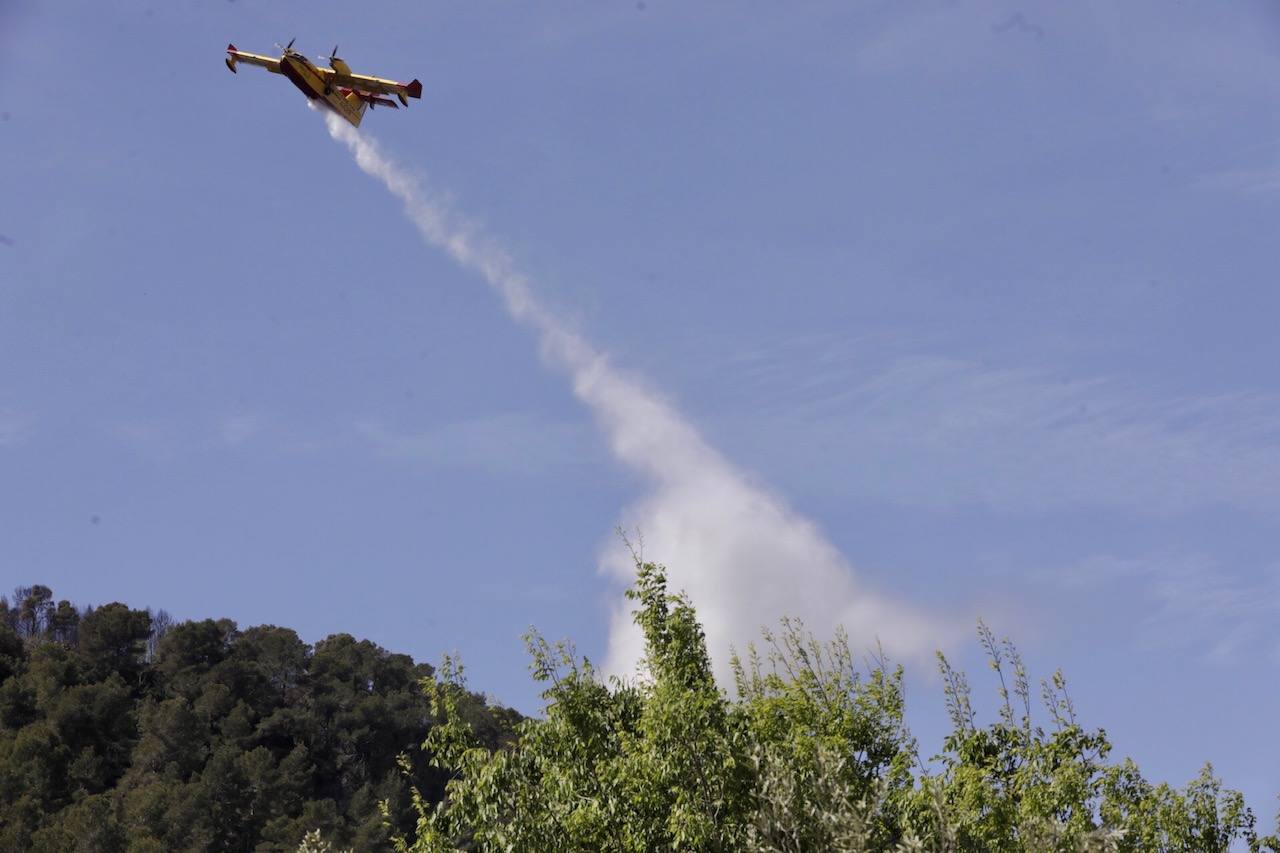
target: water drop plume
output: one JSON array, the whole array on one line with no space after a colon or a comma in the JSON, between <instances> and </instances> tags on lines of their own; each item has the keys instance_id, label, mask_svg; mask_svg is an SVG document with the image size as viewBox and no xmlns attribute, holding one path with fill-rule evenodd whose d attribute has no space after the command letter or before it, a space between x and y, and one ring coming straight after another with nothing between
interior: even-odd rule
<instances>
[{"instance_id":1,"label":"water drop plume","mask_svg":"<svg viewBox=\"0 0 1280 853\"><path fill-rule=\"evenodd\" d=\"M730 644L741 648L782 615L798 616L821 637L843 624L856 648L881 642L891 655L914 658L926 655L949 638L951 631L919 609L866 588L845 558L812 523L734 465L705 441L696 428L661 394L611 365L602 353L538 300L529 280L500 245L456 214L407 170L386 156L372 138L332 114L325 116L330 134L349 149L357 164L403 203L405 213L428 244L448 254L458 265L482 278L500 295L510 317L532 330L548 363L569 377L575 395L591 411L615 457L646 480L648 493L622 512L622 525L642 531L646 555L666 564L672 588L687 592L699 612L719 674L725 675ZM605 672L630 674L643 651L641 639L631 620L629 602L619 601L612 614ZM619 542L602 548L602 567L622 584L632 579L631 556Z\"/></svg>"}]
</instances>

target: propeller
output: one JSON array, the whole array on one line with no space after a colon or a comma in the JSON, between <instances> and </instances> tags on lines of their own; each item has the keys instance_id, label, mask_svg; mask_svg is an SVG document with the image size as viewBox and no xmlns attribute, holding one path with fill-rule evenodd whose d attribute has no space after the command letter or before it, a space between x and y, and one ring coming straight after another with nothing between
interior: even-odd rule
<instances>
[{"instance_id":1,"label":"propeller","mask_svg":"<svg viewBox=\"0 0 1280 853\"><path fill-rule=\"evenodd\" d=\"M339 63L343 63L343 60L337 56L338 47L336 44L331 54L327 57L321 57L321 59L327 60L330 67L336 70Z\"/></svg>"},{"instance_id":2,"label":"propeller","mask_svg":"<svg viewBox=\"0 0 1280 853\"><path fill-rule=\"evenodd\" d=\"M290 53L293 45L296 40L296 37L291 38L287 45L281 46L279 43L275 43L275 46L280 49L282 53Z\"/></svg>"}]
</instances>

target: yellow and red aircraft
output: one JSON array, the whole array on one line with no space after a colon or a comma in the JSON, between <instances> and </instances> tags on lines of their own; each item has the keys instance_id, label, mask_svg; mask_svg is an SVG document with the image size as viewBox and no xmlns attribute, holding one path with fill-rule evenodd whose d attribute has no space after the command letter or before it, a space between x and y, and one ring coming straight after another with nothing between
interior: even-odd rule
<instances>
[{"instance_id":1,"label":"yellow and red aircraft","mask_svg":"<svg viewBox=\"0 0 1280 853\"><path fill-rule=\"evenodd\" d=\"M399 109L396 103L383 95L395 95L404 106L408 107L408 97L421 98L422 84L417 80L406 83L353 73L345 61L336 56L337 46L328 58L329 68L319 67L293 48L291 39L278 58L239 51L230 43L227 48L226 66L234 73L239 62L255 65L285 76L311 100L321 102L358 128L366 108L381 105Z\"/></svg>"}]
</instances>

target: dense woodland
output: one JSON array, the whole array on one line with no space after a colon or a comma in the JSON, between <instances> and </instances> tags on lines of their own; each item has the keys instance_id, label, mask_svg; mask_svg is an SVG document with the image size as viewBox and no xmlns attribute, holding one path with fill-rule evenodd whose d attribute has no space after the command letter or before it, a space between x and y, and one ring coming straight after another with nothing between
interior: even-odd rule
<instances>
[{"instance_id":1,"label":"dense woodland","mask_svg":"<svg viewBox=\"0 0 1280 853\"><path fill-rule=\"evenodd\" d=\"M176 623L163 611L136 610L119 603L81 609L55 598L47 586L17 588L12 599L0 598L0 851L245 851L296 850L306 832L318 829L327 840L360 850L385 849L392 833L412 830L411 785L435 800L443 793L443 772L419 761L407 775L397 764L397 756L426 738L433 718L421 682L434 674L431 667L342 633L308 646L292 630L266 625L241 630L228 619ZM507 741L518 716L468 693L463 712L488 747ZM385 820L378 803L388 802Z\"/></svg>"},{"instance_id":2,"label":"dense woodland","mask_svg":"<svg viewBox=\"0 0 1280 853\"><path fill-rule=\"evenodd\" d=\"M1060 672L1035 685L1013 645L978 625L1000 700L998 718L982 724L972 708L968 679L938 655L953 731L937 749L922 751L904 723L903 671L880 656L866 664L842 635L823 643L789 619L736 661L733 695L715 682L695 610L687 599L669 592L662 567L636 561L635 614L648 650L640 678L607 682L569 646L528 636L534 677L545 685L543 716L525 720L468 690L457 662L446 657L439 670L342 634L308 647L290 630L266 625L240 630L229 620L184 622L117 603L80 610L40 586L18 589L12 602L0 598L0 850L117 851L210 850L591 851L1005 851L1280 850L1276 835L1262 835L1240 794L1223 787L1209 765L1183 788L1147 780L1129 760L1114 760L1106 733L1080 721Z\"/></svg>"}]
</instances>

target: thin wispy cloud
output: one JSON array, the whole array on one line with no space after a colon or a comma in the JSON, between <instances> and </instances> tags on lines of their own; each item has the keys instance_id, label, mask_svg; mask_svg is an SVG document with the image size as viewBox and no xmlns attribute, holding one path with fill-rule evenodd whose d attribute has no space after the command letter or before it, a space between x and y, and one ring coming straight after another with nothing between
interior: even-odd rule
<instances>
[{"instance_id":1,"label":"thin wispy cloud","mask_svg":"<svg viewBox=\"0 0 1280 853\"><path fill-rule=\"evenodd\" d=\"M222 442L230 446L240 446L261 435L267 427L266 421L263 416L259 414L243 412L224 416L221 421L218 428L219 436Z\"/></svg>"},{"instance_id":2,"label":"thin wispy cloud","mask_svg":"<svg viewBox=\"0 0 1280 853\"><path fill-rule=\"evenodd\" d=\"M142 415L113 423L105 430L111 438L143 456L162 462L204 454L231 455L248 453L281 456L335 453L369 455L436 468L468 469L504 475L543 475L601 461L601 446L587 424L551 420L529 412L502 412L441 423L407 426L391 418L375 415L355 418L336 416L327 423L292 420L282 414L258 411L184 419ZM15 441L23 435L15 430Z\"/></svg>"},{"instance_id":3,"label":"thin wispy cloud","mask_svg":"<svg viewBox=\"0 0 1280 853\"><path fill-rule=\"evenodd\" d=\"M168 461L174 459L190 447L191 443L174 424L155 418L137 417L111 423L107 428L108 434L134 452L154 461Z\"/></svg>"},{"instance_id":4,"label":"thin wispy cloud","mask_svg":"<svg viewBox=\"0 0 1280 853\"><path fill-rule=\"evenodd\" d=\"M1014 12L999 23L991 25L991 32L996 33L1016 33L1029 35L1041 40L1045 35L1045 30L1040 26L1029 21L1023 14Z\"/></svg>"},{"instance_id":5,"label":"thin wispy cloud","mask_svg":"<svg viewBox=\"0 0 1280 853\"><path fill-rule=\"evenodd\" d=\"M880 639L892 654L922 656L950 639L950 628L929 615L871 589L813 523L797 514L780 498L746 476L716 450L668 400L634 376L626 375L538 299L529 281L503 249L425 190L417 179L383 155L374 142L335 116L326 115L330 134L347 147L362 170L382 183L404 206L406 213L428 244L447 253L460 266L482 277L500 295L510 316L534 332L546 361L569 376L575 395L592 411L615 457L649 482L649 494L623 513L623 523L643 531L648 556L667 564L673 588L687 590L697 607L722 674L730 645L746 643L782 613L802 617L821 635L843 623L855 643L870 644ZM620 602L613 614L606 671L630 673L643 648L626 604ZM621 583L631 579L628 555L616 544L602 552L603 568Z\"/></svg>"},{"instance_id":6,"label":"thin wispy cloud","mask_svg":"<svg viewBox=\"0 0 1280 853\"><path fill-rule=\"evenodd\" d=\"M892 74L908 69L937 73L963 70L972 66L985 47L989 49L988 38L992 36L981 15L968 9L960 10L939 6L914 10L906 14L888 16L872 22L879 24L856 46L855 57L860 71L871 74Z\"/></svg>"},{"instance_id":7,"label":"thin wispy cloud","mask_svg":"<svg viewBox=\"0 0 1280 853\"><path fill-rule=\"evenodd\" d=\"M110 423L106 428L107 434L140 454L158 461L168 461L194 454L239 452L251 447L266 447L278 450L289 449L305 441L297 435L283 428L275 417L261 412L241 412L181 418L153 412L142 412Z\"/></svg>"},{"instance_id":8,"label":"thin wispy cloud","mask_svg":"<svg viewBox=\"0 0 1280 853\"><path fill-rule=\"evenodd\" d=\"M1227 506L1260 513L1280 511L1280 397L1248 390L1207 396L1163 395L1134 381L1111 377L1066 377L1047 372L923 354L899 355L889 361L861 349L833 344L829 352L768 353L735 366L757 415L743 441L778 448L797 470L811 470L855 496L909 506L937 507L980 505L1017 513L1097 506L1145 515L1163 515L1214 506ZM810 377L804 383L788 382L786 375ZM780 369L775 359L792 361L790 369Z\"/></svg>"},{"instance_id":9,"label":"thin wispy cloud","mask_svg":"<svg viewBox=\"0 0 1280 853\"><path fill-rule=\"evenodd\" d=\"M1260 195L1280 192L1280 166L1265 168L1228 170L1207 173L1196 180L1196 185L1205 189L1236 192L1252 195Z\"/></svg>"},{"instance_id":10,"label":"thin wispy cloud","mask_svg":"<svg viewBox=\"0 0 1280 853\"><path fill-rule=\"evenodd\" d=\"M560 472L596 459L599 455L597 442L584 426L576 423L552 421L528 412L505 412L440 424L426 429L410 430L376 418L361 419L354 424L356 433L380 452L395 459L436 467L467 468L505 475L533 475Z\"/></svg>"},{"instance_id":11,"label":"thin wispy cloud","mask_svg":"<svg viewBox=\"0 0 1280 853\"><path fill-rule=\"evenodd\" d=\"M1259 571L1233 572L1218 560L1202 554L1163 553L1131 557L1095 555L1055 571L1040 573L1041 578L1063 588L1093 596L1104 595L1109 602L1125 596L1125 609L1134 616L1139 644L1152 649L1173 649L1224 662L1261 647L1273 661L1280 662L1280 645L1272 628L1280 618L1280 563Z\"/></svg>"}]
</instances>

